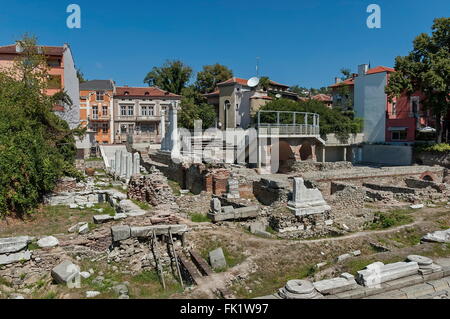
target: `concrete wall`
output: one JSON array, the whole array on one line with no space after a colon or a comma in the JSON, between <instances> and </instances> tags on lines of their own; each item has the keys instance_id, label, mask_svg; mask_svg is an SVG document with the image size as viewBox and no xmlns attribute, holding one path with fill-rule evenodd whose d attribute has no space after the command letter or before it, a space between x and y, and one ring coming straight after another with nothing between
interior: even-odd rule
<instances>
[{"instance_id":1,"label":"concrete wall","mask_svg":"<svg viewBox=\"0 0 450 319\"><path fill-rule=\"evenodd\" d=\"M362 161L366 163L370 163L395 166L410 165L412 164L413 156L413 148L410 146L384 145L363 145L362 150Z\"/></svg>"},{"instance_id":2,"label":"concrete wall","mask_svg":"<svg viewBox=\"0 0 450 319\"><path fill-rule=\"evenodd\" d=\"M65 45L66 49L64 52L64 89L70 97L73 103L72 107L65 106L65 111L63 115L63 119L67 121L71 129L75 128L79 125L80 117L80 111L79 82L75 65L71 51L69 46Z\"/></svg>"},{"instance_id":3,"label":"concrete wall","mask_svg":"<svg viewBox=\"0 0 450 319\"><path fill-rule=\"evenodd\" d=\"M356 117L360 118L364 118L364 142L375 143L385 142L386 109L387 105L387 97L384 92L387 81L386 73L376 73L378 74L373 74L361 76L355 78L355 107Z\"/></svg>"}]
</instances>

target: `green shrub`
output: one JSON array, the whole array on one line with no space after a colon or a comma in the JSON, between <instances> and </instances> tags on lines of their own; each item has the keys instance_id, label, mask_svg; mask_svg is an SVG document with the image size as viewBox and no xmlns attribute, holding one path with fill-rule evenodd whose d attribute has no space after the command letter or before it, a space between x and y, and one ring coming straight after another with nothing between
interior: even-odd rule
<instances>
[{"instance_id":1,"label":"green shrub","mask_svg":"<svg viewBox=\"0 0 450 319\"><path fill-rule=\"evenodd\" d=\"M415 151L420 153L421 152L441 153L445 153L450 152L450 144L442 143L438 144L434 144L430 145L426 144L422 145L419 145L415 147Z\"/></svg>"},{"instance_id":2,"label":"green shrub","mask_svg":"<svg viewBox=\"0 0 450 319\"><path fill-rule=\"evenodd\" d=\"M413 218L408 214L412 211L408 210L394 210L389 212L378 212L374 213L374 219L371 223L366 225L366 228L372 230L385 229L410 223L413 221Z\"/></svg>"}]
</instances>

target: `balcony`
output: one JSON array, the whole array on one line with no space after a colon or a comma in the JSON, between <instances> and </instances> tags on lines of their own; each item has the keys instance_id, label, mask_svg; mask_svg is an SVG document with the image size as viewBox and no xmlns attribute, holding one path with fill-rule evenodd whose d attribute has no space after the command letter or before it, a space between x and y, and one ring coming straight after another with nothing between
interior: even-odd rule
<instances>
[{"instance_id":1,"label":"balcony","mask_svg":"<svg viewBox=\"0 0 450 319\"><path fill-rule=\"evenodd\" d=\"M92 121L109 121L111 120L111 116L110 115L96 114L91 114L88 119Z\"/></svg>"},{"instance_id":2,"label":"balcony","mask_svg":"<svg viewBox=\"0 0 450 319\"><path fill-rule=\"evenodd\" d=\"M128 116L118 115L116 119L118 121L123 121L140 122L144 122L148 121L151 122L160 121L161 117L159 116L149 116L141 115L137 116L133 115L134 116Z\"/></svg>"}]
</instances>

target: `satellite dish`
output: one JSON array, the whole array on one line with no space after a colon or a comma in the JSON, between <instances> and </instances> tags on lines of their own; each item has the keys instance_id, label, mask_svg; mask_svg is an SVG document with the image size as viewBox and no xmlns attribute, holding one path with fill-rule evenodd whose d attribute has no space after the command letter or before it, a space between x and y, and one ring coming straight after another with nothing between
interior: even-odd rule
<instances>
[{"instance_id":1,"label":"satellite dish","mask_svg":"<svg viewBox=\"0 0 450 319\"><path fill-rule=\"evenodd\" d=\"M260 81L261 80L257 77L252 77L252 78L248 80L247 84L248 86L253 88L254 87L258 86L258 85Z\"/></svg>"},{"instance_id":2,"label":"satellite dish","mask_svg":"<svg viewBox=\"0 0 450 319\"><path fill-rule=\"evenodd\" d=\"M276 98L280 99L282 96L281 94L276 94Z\"/></svg>"}]
</instances>

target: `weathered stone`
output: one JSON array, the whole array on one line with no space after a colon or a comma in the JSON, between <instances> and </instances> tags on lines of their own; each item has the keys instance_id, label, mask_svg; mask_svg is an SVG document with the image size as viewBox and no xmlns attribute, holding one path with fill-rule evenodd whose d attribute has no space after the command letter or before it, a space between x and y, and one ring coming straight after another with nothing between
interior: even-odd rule
<instances>
[{"instance_id":1,"label":"weathered stone","mask_svg":"<svg viewBox=\"0 0 450 319\"><path fill-rule=\"evenodd\" d=\"M279 296L284 299L315 299L323 297L322 295L317 292L314 286L311 282L304 280L292 280L288 281L285 287L279 290Z\"/></svg>"},{"instance_id":2,"label":"weathered stone","mask_svg":"<svg viewBox=\"0 0 450 319\"><path fill-rule=\"evenodd\" d=\"M127 295L128 293L128 287L124 284L118 284L120 285L113 286L112 289L116 294L121 295Z\"/></svg>"},{"instance_id":3,"label":"weathered stone","mask_svg":"<svg viewBox=\"0 0 450 319\"><path fill-rule=\"evenodd\" d=\"M348 254L344 254L339 256L338 256L336 260L338 261L336 262L341 262L352 257L352 255Z\"/></svg>"},{"instance_id":4,"label":"weathered stone","mask_svg":"<svg viewBox=\"0 0 450 319\"><path fill-rule=\"evenodd\" d=\"M222 213L225 214L232 214L234 211L234 207L232 206L223 206L222 209Z\"/></svg>"},{"instance_id":5,"label":"weathered stone","mask_svg":"<svg viewBox=\"0 0 450 319\"><path fill-rule=\"evenodd\" d=\"M153 236L153 231L157 236L162 235L167 235L170 228L171 234L182 234L188 231L187 225L183 224L178 224L174 225L157 225L137 227L131 227L131 237L138 238L144 238Z\"/></svg>"},{"instance_id":6,"label":"weathered stone","mask_svg":"<svg viewBox=\"0 0 450 319\"><path fill-rule=\"evenodd\" d=\"M114 216L108 215L96 215L92 217L95 224L100 224L109 222L114 220Z\"/></svg>"},{"instance_id":7,"label":"weathered stone","mask_svg":"<svg viewBox=\"0 0 450 319\"><path fill-rule=\"evenodd\" d=\"M80 226L78 229L78 233L81 234L87 234L89 231L89 227L88 223L85 223L81 225Z\"/></svg>"},{"instance_id":8,"label":"weathered stone","mask_svg":"<svg viewBox=\"0 0 450 319\"><path fill-rule=\"evenodd\" d=\"M215 213L220 213L222 210L221 203L219 199L215 198L214 197L211 201L211 211Z\"/></svg>"},{"instance_id":9,"label":"weathered stone","mask_svg":"<svg viewBox=\"0 0 450 319\"><path fill-rule=\"evenodd\" d=\"M12 253L8 255L4 254L0 255L0 265L5 265L23 261L27 261L31 259L31 252L29 251L19 251L21 252Z\"/></svg>"},{"instance_id":10,"label":"weathered stone","mask_svg":"<svg viewBox=\"0 0 450 319\"><path fill-rule=\"evenodd\" d=\"M70 261L66 260L61 263L52 269L51 274L52 278L58 283L61 284L65 284L72 281L77 276L79 276L80 270L78 266L74 264Z\"/></svg>"},{"instance_id":11,"label":"weathered stone","mask_svg":"<svg viewBox=\"0 0 450 319\"><path fill-rule=\"evenodd\" d=\"M399 262L385 265L379 261L368 266L364 270L358 271L357 281L361 284L365 286L370 287L376 286L382 283L401 278L417 274L419 270L419 265L415 262Z\"/></svg>"},{"instance_id":12,"label":"weathered stone","mask_svg":"<svg viewBox=\"0 0 450 319\"><path fill-rule=\"evenodd\" d=\"M20 251L26 248L28 244L31 240L31 238L27 236L19 236L21 237L4 238L0 238L0 254L11 253Z\"/></svg>"},{"instance_id":13,"label":"weathered stone","mask_svg":"<svg viewBox=\"0 0 450 319\"><path fill-rule=\"evenodd\" d=\"M422 241L430 242L449 243L450 243L450 229L442 231L438 231L431 233L429 233L422 238Z\"/></svg>"},{"instance_id":14,"label":"weathered stone","mask_svg":"<svg viewBox=\"0 0 450 319\"><path fill-rule=\"evenodd\" d=\"M427 257L416 255L409 255L408 257L407 255L407 260L413 262L417 262L420 268L423 266L431 265L433 264L433 260Z\"/></svg>"},{"instance_id":15,"label":"weathered stone","mask_svg":"<svg viewBox=\"0 0 450 319\"><path fill-rule=\"evenodd\" d=\"M86 298L94 298L101 294L100 292L96 291L86 291Z\"/></svg>"},{"instance_id":16,"label":"weathered stone","mask_svg":"<svg viewBox=\"0 0 450 319\"><path fill-rule=\"evenodd\" d=\"M128 216L127 215L122 213L117 213L119 214L114 215L113 219L116 221L126 219Z\"/></svg>"},{"instance_id":17,"label":"weathered stone","mask_svg":"<svg viewBox=\"0 0 450 319\"><path fill-rule=\"evenodd\" d=\"M322 294L326 295L330 294L334 294L347 291L353 289L357 287L357 284L354 278L348 278L350 279L340 277L338 278L331 278L333 279L319 281L314 283L314 287Z\"/></svg>"},{"instance_id":18,"label":"weathered stone","mask_svg":"<svg viewBox=\"0 0 450 319\"><path fill-rule=\"evenodd\" d=\"M250 224L249 229L252 234L255 234L257 230L258 231L265 231L266 229L265 224L261 222L257 221Z\"/></svg>"},{"instance_id":19,"label":"weathered stone","mask_svg":"<svg viewBox=\"0 0 450 319\"><path fill-rule=\"evenodd\" d=\"M81 277L83 277L85 279L89 278L91 275L91 273L89 272L80 272Z\"/></svg>"},{"instance_id":20,"label":"weathered stone","mask_svg":"<svg viewBox=\"0 0 450 319\"><path fill-rule=\"evenodd\" d=\"M130 238L131 234L131 231L130 226L113 226L112 228L111 226L111 231L113 242L121 241Z\"/></svg>"},{"instance_id":21,"label":"weathered stone","mask_svg":"<svg viewBox=\"0 0 450 319\"><path fill-rule=\"evenodd\" d=\"M227 264L222 248L218 248L210 252L209 253L209 258L212 268L217 269L222 269L227 267Z\"/></svg>"},{"instance_id":22,"label":"weathered stone","mask_svg":"<svg viewBox=\"0 0 450 319\"><path fill-rule=\"evenodd\" d=\"M415 205L411 205L410 208L413 209L420 209L424 208L424 204L417 204Z\"/></svg>"},{"instance_id":23,"label":"weathered stone","mask_svg":"<svg viewBox=\"0 0 450 319\"><path fill-rule=\"evenodd\" d=\"M48 237L41 238L41 239L37 241L37 245L42 248L51 248L57 246L59 243L58 239L52 236L48 236Z\"/></svg>"},{"instance_id":24,"label":"weathered stone","mask_svg":"<svg viewBox=\"0 0 450 319\"><path fill-rule=\"evenodd\" d=\"M324 200L320 190L316 189L310 189L306 187L302 178L295 177L294 179L293 200L288 203L288 208L294 211L296 216L308 215L313 214L319 214L331 210L331 208Z\"/></svg>"}]
</instances>

